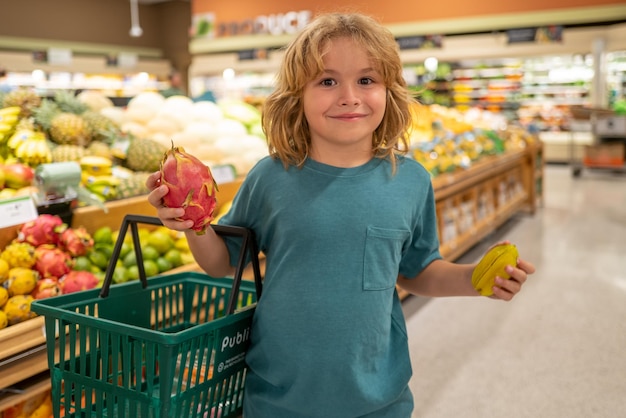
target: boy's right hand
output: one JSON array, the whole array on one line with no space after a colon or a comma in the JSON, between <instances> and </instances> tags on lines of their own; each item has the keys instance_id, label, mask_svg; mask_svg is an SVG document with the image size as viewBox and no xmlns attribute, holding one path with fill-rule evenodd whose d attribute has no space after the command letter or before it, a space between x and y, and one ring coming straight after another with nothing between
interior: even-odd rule
<instances>
[{"instance_id":1,"label":"boy's right hand","mask_svg":"<svg viewBox=\"0 0 626 418\"><path fill-rule=\"evenodd\" d=\"M146 181L146 185L149 190L151 190L148 196L148 202L157 209L157 215L163 224L165 226L173 230L182 231L189 230L193 225L193 220L183 221L178 220L179 217L183 216L185 212L184 208L169 208L163 205L163 198L169 191L167 186L160 184L160 172L156 172L149 175Z\"/></svg>"}]
</instances>

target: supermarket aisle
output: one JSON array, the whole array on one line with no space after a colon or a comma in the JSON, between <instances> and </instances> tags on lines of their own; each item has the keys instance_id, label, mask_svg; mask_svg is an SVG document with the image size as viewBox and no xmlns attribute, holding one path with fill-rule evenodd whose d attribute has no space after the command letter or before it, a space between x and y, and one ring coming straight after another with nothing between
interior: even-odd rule
<instances>
[{"instance_id":1,"label":"supermarket aisle","mask_svg":"<svg viewBox=\"0 0 626 418\"><path fill-rule=\"evenodd\" d=\"M414 373L411 383L416 405L414 418L488 418L495 417L518 418L614 418L626 416L626 176L585 170L579 179L572 179L568 166L547 166L545 204L534 217L520 216L489 237L489 243L506 238L516 243L524 256L535 263L537 271L518 298L510 303L470 298L432 299L416 310L414 298L405 302ZM460 261L475 262L486 249L486 243L471 251Z\"/></svg>"}]
</instances>

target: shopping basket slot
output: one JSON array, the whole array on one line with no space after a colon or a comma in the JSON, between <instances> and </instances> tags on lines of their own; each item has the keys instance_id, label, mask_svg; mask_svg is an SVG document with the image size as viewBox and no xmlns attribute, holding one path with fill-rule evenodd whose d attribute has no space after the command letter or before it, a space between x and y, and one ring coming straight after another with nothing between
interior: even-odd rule
<instances>
[{"instance_id":1,"label":"shopping basket slot","mask_svg":"<svg viewBox=\"0 0 626 418\"><path fill-rule=\"evenodd\" d=\"M141 280L111 286L112 274L126 231L132 232L139 265L141 258L137 223L160 225L158 218L135 215L126 215L101 288L35 301L32 306L33 312L44 315L55 418L59 418L62 410L66 416L95 417L224 417L236 416L241 414L246 373L245 355L249 343L252 318L262 285L256 243L253 233L245 228L220 225L212 226L219 235L240 238L242 245L234 277L214 278L199 272L187 272L146 278L143 270ZM255 282L242 281L242 273L249 260L252 264Z\"/></svg>"}]
</instances>

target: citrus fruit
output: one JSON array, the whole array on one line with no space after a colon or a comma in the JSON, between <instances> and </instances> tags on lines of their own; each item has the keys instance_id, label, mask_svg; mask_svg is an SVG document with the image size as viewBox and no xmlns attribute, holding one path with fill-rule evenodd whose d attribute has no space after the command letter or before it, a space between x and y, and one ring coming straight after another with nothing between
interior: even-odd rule
<instances>
[{"instance_id":1,"label":"citrus fruit","mask_svg":"<svg viewBox=\"0 0 626 418\"><path fill-rule=\"evenodd\" d=\"M171 263L173 267L178 267L182 265L183 263L181 253L178 249L170 249L163 257Z\"/></svg>"},{"instance_id":2,"label":"citrus fruit","mask_svg":"<svg viewBox=\"0 0 626 418\"><path fill-rule=\"evenodd\" d=\"M174 244L174 240L169 233L161 229L157 229L149 235L147 240L147 244L154 248L161 254L165 254L169 249L173 248Z\"/></svg>"},{"instance_id":3,"label":"citrus fruit","mask_svg":"<svg viewBox=\"0 0 626 418\"><path fill-rule=\"evenodd\" d=\"M139 272L138 267L137 265L133 265L129 267L127 267L127 272L128 280L138 280L139 278Z\"/></svg>"},{"instance_id":4,"label":"citrus fruit","mask_svg":"<svg viewBox=\"0 0 626 418\"><path fill-rule=\"evenodd\" d=\"M173 268L173 264L167 259L162 256L156 259L156 263L160 273L162 273L172 269Z\"/></svg>"},{"instance_id":5,"label":"citrus fruit","mask_svg":"<svg viewBox=\"0 0 626 418\"><path fill-rule=\"evenodd\" d=\"M142 255L144 260L155 260L160 256L160 252L154 247L150 245L146 245L142 247Z\"/></svg>"},{"instance_id":6,"label":"citrus fruit","mask_svg":"<svg viewBox=\"0 0 626 418\"><path fill-rule=\"evenodd\" d=\"M99 243L94 246L94 249L101 252L106 255L108 259L110 259L113 253L114 245L110 243Z\"/></svg>"},{"instance_id":7,"label":"citrus fruit","mask_svg":"<svg viewBox=\"0 0 626 418\"><path fill-rule=\"evenodd\" d=\"M156 262L157 261L151 260L144 260L144 268L146 276L146 277L150 277L155 276L160 273Z\"/></svg>"},{"instance_id":8,"label":"citrus fruit","mask_svg":"<svg viewBox=\"0 0 626 418\"><path fill-rule=\"evenodd\" d=\"M136 259L136 255L134 251L130 251L123 259L123 265L128 268L132 266L136 266L137 261Z\"/></svg>"},{"instance_id":9,"label":"citrus fruit","mask_svg":"<svg viewBox=\"0 0 626 418\"><path fill-rule=\"evenodd\" d=\"M112 280L113 283L123 283L129 280L128 270L124 267L123 266L120 266L116 267L113 273Z\"/></svg>"},{"instance_id":10,"label":"citrus fruit","mask_svg":"<svg viewBox=\"0 0 626 418\"><path fill-rule=\"evenodd\" d=\"M129 242L124 241L120 249L120 253L119 258L123 259L127 254L133 250L133 245Z\"/></svg>"},{"instance_id":11,"label":"citrus fruit","mask_svg":"<svg viewBox=\"0 0 626 418\"><path fill-rule=\"evenodd\" d=\"M88 256L89 260L91 261L93 265L101 269L105 269L107 267L109 259L110 256L103 252L104 251L94 249L94 250L89 253Z\"/></svg>"},{"instance_id":12,"label":"citrus fruit","mask_svg":"<svg viewBox=\"0 0 626 418\"><path fill-rule=\"evenodd\" d=\"M183 252L190 252L189 244L185 236L176 240L174 245L176 249L177 249Z\"/></svg>"},{"instance_id":13,"label":"citrus fruit","mask_svg":"<svg viewBox=\"0 0 626 418\"><path fill-rule=\"evenodd\" d=\"M73 269L75 270L82 271L90 271L92 266L91 262L87 256L79 256L74 259L74 265Z\"/></svg>"},{"instance_id":14,"label":"citrus fruit","mask_svg":"<svg viewBox=\"0 0 626 418\"><path fill-rule=\"evenodd\" d=\"M107 226L99 228L94 232L93 237L95 243L100 244L109 244L113 243L113 232L111 228Z\"/></svg>"}]
</instances>

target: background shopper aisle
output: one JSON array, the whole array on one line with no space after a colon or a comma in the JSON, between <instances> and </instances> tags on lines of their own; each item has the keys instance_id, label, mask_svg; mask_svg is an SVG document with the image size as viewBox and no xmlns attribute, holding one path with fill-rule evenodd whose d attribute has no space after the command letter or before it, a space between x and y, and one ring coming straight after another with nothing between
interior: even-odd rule
<instances>
[{"instance_id":1,"label":"background shopper aisle","mask_svg":"<svg viewBox=\"0 0 626 418\"><path fill-rule=\"evenodd\" d=\"M533 216L519 216L488 238L489 243L508 238L518 245L523 256L535 263L537 270L519 296L510 304L485 299L463 298L433 299L426 302L414 298L404 301L414 373L411 385L415 398L415 418L474 418L507 417L560 418L621 417L626 411L626 176L596 171L584 171L580 178L573 179L569 167L549 165L546 169L544 206ZM460 262L475 262L487 248L487 242L466 254Z\"/></svg>"}]
</instances>

